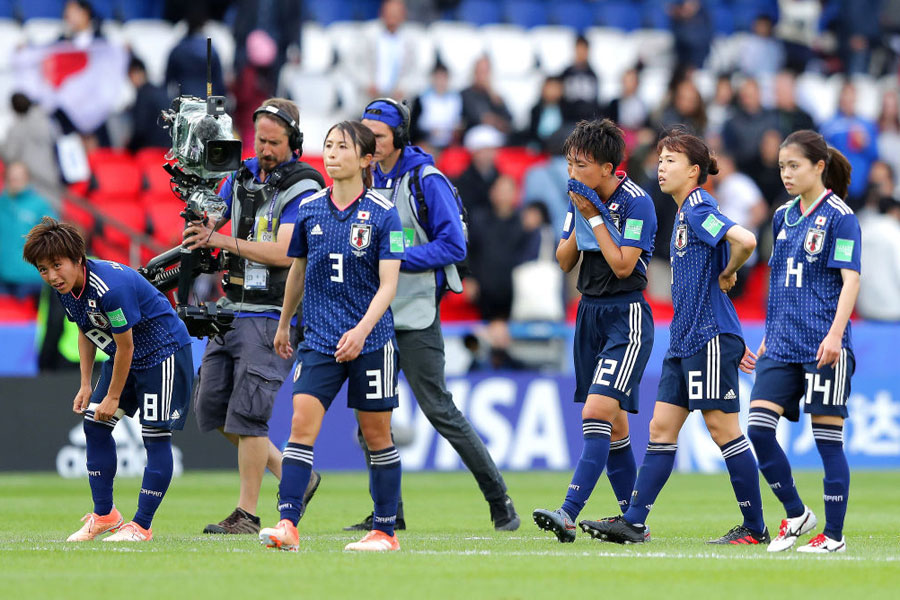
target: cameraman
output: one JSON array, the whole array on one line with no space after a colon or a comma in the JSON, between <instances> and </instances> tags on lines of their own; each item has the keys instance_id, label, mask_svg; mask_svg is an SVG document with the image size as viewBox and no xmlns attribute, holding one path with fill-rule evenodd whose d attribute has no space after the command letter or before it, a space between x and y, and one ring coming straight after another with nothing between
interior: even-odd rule
<instances>
[{"instance_id":1,"label":"cameraman","mask_svg":"<svg viewBox=\"0 0 900 600\"><path fill-rule=\"evenodd\" d=\"M238 448L240 495L237 508L221 522L206 526L204 533L258 533L261 520L255 515L263 475L267 466L280 480L282 455L268 438L268 423L277 393L292 366L292 360L279 357L272 346L280 315L287 273L291 263L287 252L301 200L324 188L324 179L314 168L298 160L302 150L302 133L299 128L299 111L293 101L272 97L254 112L254 157L245 161L242 167L227 179L219 194L229 206L219 223L194 222L184 229L184 244L188 249L219 248L226 252L225 296L217 304L236 313L235 328L225 334L223 343L210 342L206 347L195 392L195 407L199 428L204 432L217 429ZM314 472L303 501L305 506L318 484L319 476ZM231 236L216 232L229 220L233 221Z\"/></svg>"},{"instance_id":2,"label":"cameraman","mask_svg":"<svg viewBox=\"0 0 900 600\"><path fill-rule=\"evenodd\" d=\"M376 139L375 166L373 170L374 188L392 201L398 209L404 229L406 256L402 262L396 297L391 305L395 326L400 366L422 411L438 432L451 444L475 478L490 508L490 515L495 529L511 531L518 528L520 520L506 491L505 482L480 437L456 406L446 386L444 370L444 347L439 314L439 302L445 290L463 291L455 263L466 257L466 242L459 200L454 189L444 175L434 167L434 158L409 142L410 113L407 107L389 98L373 100L365 109L361 122L372 130ZM372 515L345 529L372 529ZM402 509L398 511L398 528L404 529ZM361 434L360 443L365 447Z\"/></svg>"}]
</instances>

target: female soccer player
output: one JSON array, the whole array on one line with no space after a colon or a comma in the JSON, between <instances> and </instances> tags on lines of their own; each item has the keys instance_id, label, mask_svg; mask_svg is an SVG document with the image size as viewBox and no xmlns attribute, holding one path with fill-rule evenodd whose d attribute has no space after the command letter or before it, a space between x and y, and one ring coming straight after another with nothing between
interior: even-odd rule
<instances>
[{"instance_id":1,"label":"female soccer player","mask_svg":"<svg viewBox=\"0 0 900 600\"><path fill-rule=\"evenodd\" d=\"M283 453L279 508L281 519L277 526L260 530L260 541L269 547L295 551L300 543L296 525L302 512L302 495L308 484L313 463L313 445L319 433L323 417L344 381L348 380L348 406L357 410L360 428L371 453L370 489L374 502L373 528L361 541L346 545L345 550L383 551L400 549L394 531L401 479L400 457L391 439L391 411L397 407L397 361L393 322L389 306L395 295L405 246L399 213L391 203L371 190L370 166L375 150L375 135L361 123L345 121L332 126L326 138L323 156L326 170L335 184L301 202L288 254L294 258L286 284L282 316L274 341L275 350L286 359L294 355L290 343L290 318L304 296L305 341L299 346L294 374L293 416L289 441Z\"/></svg>"},{"instance_id":2,"label":"female soccer player","mask_svg":"<svg viewBox=\"0 0 900 600\"><path fill-rule=\"evenodd\" d=\"M760 360L751 398L748 434L759 458L759 467L787 514L768 550L773 552L791 549L798 537L816 528L817 518L800 498L793 481L789 463L775 436L780 416L798 422L800 414L798 403L802 400L804 412L811 414L813 435L824 466L825 529L797 551L819 553L846 551L842 530L849 490L849 470L842 443L843 422L848 416L846 402L850 392L850 380L855 368L849 319L859 291L861 241L858 220L842 199L848 188L851 166L840 152L828 146L820 134L806 129L790 134L780 147L779 167L786 190L796 197L776 210L773 220L774 244L771 265L766 334L759 350Z\"/></svg>"},{"instance_id":3,"label":"female soccer player","mask_svg":"<svg viewBox=\"0 0 900 600\"><path fill-rule=\"evenodd\" d=\"M173 474L172 430L182 430L188 414L194 369L188 332L165 297L137 272L116 262L86 259L84 239L76 227L46 217L27 234L23 258L36 267L44 281L53 287L70 320L79 326L78 345L80 360L81 386L73 401L73 412L84 415L87 469L95 509L83 517L84 525L66 541L88 541L108 532L115 532L103 541L142 542L152 540L151 521L167 490ZM113 486L117 465L116 446L112 431L123 415L133 416L139 410L147 459L136 512L132 521L124 525L122 515L113 504ZM112 357L103 365L98 383L92 390L91 377L97 347Z\"/></svg>"},{"instance_id":4,"label":"female soccer player","mask_svg":"<svg viewBox=\"0 0 900 600\"><path fill-rule=\"evenodd\" d=\"M721 450L744 521L710 544L756 544L770 541L763 519L756 461L738 424L739 396L738 368L750 373L755 365L755 355L745 346L736 312L726 293L736 283L736 273L756 247L755 237L720 212L715 199L700 187L710 175L719 171L704 141L679 128L670 131L658 144L659 161L658 178L661 190L671 195L679 208L671 240L672 290L674 309L669 349L663 363L659 389L650 429L650 439L629 507L624 515L598 521L582 521L579 526L593 537L623 543L641 543L645 541L646 517L673 468L679 432L691 410L701 410L711 436Z\"/></svg>"}]
</instances>

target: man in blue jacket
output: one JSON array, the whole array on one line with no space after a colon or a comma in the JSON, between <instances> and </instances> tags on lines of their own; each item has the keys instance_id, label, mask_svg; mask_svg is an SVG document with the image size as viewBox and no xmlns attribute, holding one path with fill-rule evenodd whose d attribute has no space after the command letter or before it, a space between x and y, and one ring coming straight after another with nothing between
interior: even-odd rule
<instances>
[{"instance_id":1,"label":"man in blue jacket","mask_svg":"<svg viewBox=\"0 0 900 600\"><path fill-rule=\"evenodd\" d=\"M455 264L466 257L466 238L459 200L449 181L434 165L433 158L418 147L409 144L409 111L406 106L388 98L373 100L364 110L362 121L376 136L375 166L373 170L374 188L392 201L397 208L403 225L406 254L402 262L397 294L391 305L399 353L399 364L422 411L436 429L454 448L476 479L490 508L491 519L496 530L513 531L519 527L520 520L507 493L505 482L478 434L456 406L446 386L444 370L444 343L440 326L439 305L443 292L448 289L458 293L463 289ZM347 529L371 529L372 515ZM401 505L397 522L399 530L406 528Z\"/></svg>"}]
</instances>

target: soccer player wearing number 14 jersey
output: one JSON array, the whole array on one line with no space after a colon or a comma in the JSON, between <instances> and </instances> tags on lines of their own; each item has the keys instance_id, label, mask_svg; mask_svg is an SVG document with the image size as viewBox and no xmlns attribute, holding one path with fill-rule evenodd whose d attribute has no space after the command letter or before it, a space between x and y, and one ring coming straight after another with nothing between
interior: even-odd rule
<instances>
[{"instance_id":1,"label":"soccer player wearing number 14 jersey","mask_svg":"<svg viewBox=\"0 0 900 600\"><path fill-rule=\"evenodd\" d=\"M859 291L861 243L859 224L851 209L841 200L849 184L850 166L843 154L827 146L821 135L807 129L790 134L779 151L779 169L787 191L797 197L777 210L773 219L774 247L772 255L765 339L760 347L756 381L751 396L748 434L756 451L762 473L787 513L768 551L785 551L793 546L798 537L815 529L818 519L802 501L793 482L790 465L774 434L780 417L797 422L800 416L799 403L811 416L813 435L824 466L825 529L797 551L818 553L843 552L846 548L842 531L849 490L849 469L843 449L843 421L848 417L847 402L850 391L850 379L855 367L849 319Z\"/></svg>"},{"instance_id":2,"label":"soccer player wearing number 14 jersey","mask_svg":"<svg viewBox=\"0 0 900 600\"><path fill-rule=\"evenodd\" d=\"M172 430L182 430L188 414L194 369L188 332L165 297L137 272L116 262L85 259L85 241L74 226L45 217L28 234L23 253L24 259L36 267L44 280L53 287L70 320L79 326L78 350L80 358L81 386L73 401L73 411L84 416L87 468L94 507L83 519L84 525L66 541L87 541L109 532L115 532L103 541L138 542L152 539L151 521L166 492L173 474ZM147 461L134 519L125 525L113 502L113 484L117 465L116 446L112 434L117 423L125 415L132 416L139 410ZM97 347L112 358L103 365L99 381L91 391L91 377Z\"/></svg>"}]
</instances>

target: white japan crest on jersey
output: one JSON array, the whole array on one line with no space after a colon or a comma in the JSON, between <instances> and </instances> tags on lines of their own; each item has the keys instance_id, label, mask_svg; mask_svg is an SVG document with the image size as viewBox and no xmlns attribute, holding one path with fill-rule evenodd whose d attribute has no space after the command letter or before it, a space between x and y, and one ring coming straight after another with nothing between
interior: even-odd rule
<instances>
[{"instance_id":1,"label":"white japan crest on jersey","mask_svg":"<svg viewBox=\"0 0 900 600\"><path fill-rule=\"evenodd\" d=\"M619 204L617 203L611 203L608 207L610 211L614 211L618 210L619 206Z\"/></svg>"},{"instance_id":2,"label":"white japan crest on jersey","mask_svg":"<svg viewBox=\"0 0 900 600\"><path fill-rule=\"evenodd\" d=\"M98 328L105 329L109 328L110 323L107 317L101 312L93 311L87 312L87 316L92 325Z\"/></svg>"},{"instance_id":3,"label":"white japan crest on jersey","mask_svg":"<svg viewBox=\"0 0 900 600\"><path fill-rule=\"evenodd\" d=\"M370 245L371 239L372 225L364 224L352 223L350 231L350 245L357 250L361 250L368 247Z\"/></svg>"},{"instance_id":4,"label":"white japan crest on jersey","mask_svg":"<svg viewBox=\"0 0 900 600\"><path fill-rule=\"evenodd\" d=\"M96 308L97 304L96 305L96 300L92 299L88 299L88 306L91 308Z\"/></svg>"},{"instance_id":5,"label":"white japan crest on jersey","mask_svg":"<svg viewBox=\"0 0 900 600\"><path fill-rule=\"evenodd\" d=\"M368 220L370 217L370 212L365 210L359 210L357 214L357 218L361 220Z\"/></svg>"},{"instance_id":6,"label":"white japan crest on jersey","mask_svg":"<svg viewBox=\"0 0 900 600\"><path fill-rule=\"evenodd\" d=\"M810 228L807 233L804 242L804 248L809 255L816 255L822 252L825 238L825 231L817 228Z\"/></svg>"},{"instance_id":7,"label":"white japan crest on jersey","mask_svg":"<svg viewBox=\"0 0 900 600\"><path fill-rule=\"evenodd\" d=\"M674 246L676 250L683 250L687 245L688 236L687 225L678 225L676 231Z\"/></svg>"},{"instance_id":8,"label":"white japan crest on jersey","mask_svg":"<svg viewBox=\"0 0 900 600\"><path fill-rule=\"evenodd\" d=\"M827 218L826 216L817 216L814 223L817 226L824 226L826 222Z\"/></svg>"}]
</instances>

